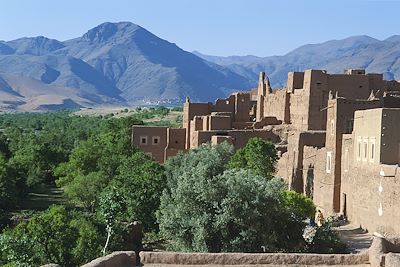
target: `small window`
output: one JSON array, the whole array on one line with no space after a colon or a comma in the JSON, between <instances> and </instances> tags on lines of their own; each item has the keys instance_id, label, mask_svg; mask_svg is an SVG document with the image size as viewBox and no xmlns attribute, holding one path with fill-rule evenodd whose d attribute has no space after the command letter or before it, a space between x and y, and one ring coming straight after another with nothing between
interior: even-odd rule
<instances>
[{"instance_id":1,"label":"small window","mask_svg":"<svg viewBox=\"0 0 400 267\"><path fill-rule=\"evenodd\" d=\"M326 167L326 173L331 173L332 161L332 152L327 152Z\"/></svg>"},{"instance_id":2,"label":"small window","mask_svg":"<svg viewBox=\"0 0 400 267\"><path fill-rule=\"evenodd\" d=\"M357 144L357 152L358 150L357 157L358 162L361 158L361 140L359 137Z\"/></svg>"},{"instance_id":3,"label":"small window","mask_svg":"<svg viewBox=\"0 0 400 267\"><path fill-rule=\"evenodd\" d=\"M141 136L140 139L140 144L143 145L147 145L147 136Z\"/></svg>"},{"instance_id":4,"label":"small window","mask_svg":"<svg viewBox=\"0 0 400 267\"><path fill-rule=\"evenodd\" d=\"M366 161L368 157L368 140L364 139L363 146L364 153L363 154L363 160Z\"/></svg>"},{"instance_id":5,"label":"small window","mask_svg":"<svg viewBox=\"0 0 400 267\"><path fill-rule=\"evenodd\" d=\"M226 104L229 105L229 100L228 101L227 99Z\"/></svg>"},{"instance_id":6,"label":"small window","mask_svg":"<svg viewBox=\"0 0 400 267\"><path fill-rule=\"evenodd\" d=\"M334 130L334 120L331 120L331 135L333 136L335 131Z\"/></svg>"},{"instance_id":7,"label":"small window","mask_svg":"<svg viewBox=\"0 0 400 267\"><path fill-rule=\"evenodd\" d=\"M346 148L345 151L345 162L344 171L347 172L348 172L349 168L349 157L348 148Z\"/></svg>"},{"instance_id":8,"label":"small window","mask_svg":"<svg viewBox=\"0 0 400 267\"><path fill-rule=\"evenodd\" d=\"M152 144L155 145L159 145L160 141L160 137L158 136L154 136L152 139Z\"/></svg>"},{"instance_id":9,"label":"small window","mask_svg":"<svg viewBox=\"0 0 400 267\"><path fill-rule=\"evenodd\" d=\"M373 139L371 140L370 141L370 162L374 162L375 148L375 140Z\"/></svg>"}]
</instances>

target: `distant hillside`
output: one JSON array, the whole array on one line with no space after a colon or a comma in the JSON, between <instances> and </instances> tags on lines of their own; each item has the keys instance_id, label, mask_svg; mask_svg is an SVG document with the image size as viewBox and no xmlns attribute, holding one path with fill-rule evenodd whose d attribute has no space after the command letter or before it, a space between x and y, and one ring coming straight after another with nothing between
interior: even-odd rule
<instances>
[{"instance_id":1,"label":"distant hillside","mask_svg":"<svg viewBox=\"0 0 400 267\"><path fill-rule=\"evenodd\" d=\"M193 52L197 55L205 59L224 66L236 73L246 78L253 83L257 83L258 73L261 71L266 71L271 80L272 86L285 86L288 71L302 71L306 69L324 69L332 73L342 73L344 69L351 68L364 68L369 72L373 72L384 73L385 79L400 79L400 36L396 35L382 41L366 36L356 36L340 40L335 40L329 41L319 44L311 44L302 46L283 56L262 57L248 56L238 56L222 57L203 55L198 52Z\"/></svg>"},{"instance_id":2,"label":"distant hillside","mask_svg":"<svg viewBox=\"0 0 400 267\"><path fill-rule=\"evenodd\" d=\"M92 29L80 37L62 42L44 37L21 38L13 41L0 41L0 109L33 110L47 110L63 108L106 106L104 107L165 103L181 103L187 95L194 101L212 101L216 98L223 97L234 91L250 89L256 85L259 71L266 71L271 80L273 86L285 86L288 71L301 71L312 68L325 69L333 73L340 73L347 68L366 68L368 72L383 72L386 79L400 79L400 36L394 36L382 41L366 36L356 36L341 40L334 40L319 44L304 45L283 56L264 57L250 56L237 56L223 57L204 55L199 52L190 53L167 41L159 38L143 28L130 22L110 23L106 22Z\"/></svg>"},{"instance_id":3,"label":"distant hillside","mask_svg":"<svg viewBox=\"0 0 400 267\"><path fill-rule=\"evenodd\" d=\"M124 105L166 102L181 102L187 96L198 101L211 101L218 97L223 97L234 90L252 87L248 80L224 67L206 61L156 36L137 25L127 22L119 23L104 23L90 30L81 37L63 42L42 37L23 38L8 42L0 41L0 109L53 109L73 106Z\"/></svg>"}]
</instances>

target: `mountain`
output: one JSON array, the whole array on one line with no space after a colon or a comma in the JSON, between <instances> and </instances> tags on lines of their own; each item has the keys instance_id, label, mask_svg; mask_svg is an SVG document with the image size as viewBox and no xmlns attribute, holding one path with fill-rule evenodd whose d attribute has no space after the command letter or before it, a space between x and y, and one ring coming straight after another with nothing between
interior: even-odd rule
<instances>
[{"instance_id":1,"label":"mountain","mask_svg":"<svg viewBox=\"0 0 400 267\"><path fill-rule=\"evenodd\" d=\"M273 86L285 86L288 71L301 71L312 68L325 69L332 73L339 73L348 68L364 68L369 72L383 72L386 79L400 79L400 35L391 36L385 40L379 40L366 36L355 36L340 40L333 40L318 44L304 45L282 56L261 57L253 56L238 56L222 57L206 55L196 51L192 53L183 50L176 45L160 38L143 28L130 22L111 23L107 22L91 29L81 36L67 41L60 41L42 36L16 39L12 41L0 41L0 109L23 110L49 110L63 108L139 105L165 103L181 103L187 95L194 101L213 101L234 91L250 89L256 85L259 72L266 71Z\"/></svg>"},{"instance_id":2,"label":"mountain","mask_svg":"<svg viewBox=\"0 0 400 267\"><path fill-rule=\"evenodd\" d=\"M261 71L265 71L269 77L273 86L285 86L288 71L302 71L306 69L324 69L331 73L342 73L344 69L353 68L362 68L370 72L384 73L385 79L400 79L400 35L395 35L382 41L366 36L355 36L340 40L333 40L318 44L310 44L302 46L282 56L263 57L247 56L238 56L222 57L203 55L198 52L194 52L199 56L206 60L217 63L246 78L254 84L257 82L258 74Z\"/></svg>"},{"instance_id":3,"label":"mountain","mask_svg":"<svg viewBox=\"0 0 400 267\"><path fill-rule=\"evenodd\" d=\"M163 102L182 102L186 96L197 101L212 101L216 98L225 96L234 90L252 87L247 79L222 66L209 62L189 52L183 50L174 44L159 38L140 26L127 22L104 23L90 30L80 37L62 42L44 37L22 38L8 42L0 41L0 108L31 110L52 109L70 107L109 105L128 105Z\"/></svg>"}]
</instances>

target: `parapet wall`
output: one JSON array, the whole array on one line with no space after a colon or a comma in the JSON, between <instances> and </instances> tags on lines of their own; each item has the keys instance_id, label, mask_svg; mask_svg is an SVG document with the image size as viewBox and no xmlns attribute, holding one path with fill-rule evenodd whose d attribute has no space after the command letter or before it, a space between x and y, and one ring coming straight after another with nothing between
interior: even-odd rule
<instances>
[{"instance_id":1,"label":"parapet wall","mask_svg":"<svg viewBox=\"0 0 400 267\"><path fill-rule=\"evenodd\" d=\"M163 252L140 252L139 255L143 266L224 266L307 266L311 265L316 266L320 265L324 266L363 265L369 263L369 257L368 253L356 254L312 254L290 253L185 253Z\"/></svg>"},{"instance_id":2,"label":"parapet wall","mask_svg":"<svg viewBox=\"0 0 400 267\"><path fill-rule=\"evenodd\" d=\"M136 253L133 251L117 251L103 257L98 258L82 266L83 267L132 267L136 266Z\"/></svg>"}]
</instances>

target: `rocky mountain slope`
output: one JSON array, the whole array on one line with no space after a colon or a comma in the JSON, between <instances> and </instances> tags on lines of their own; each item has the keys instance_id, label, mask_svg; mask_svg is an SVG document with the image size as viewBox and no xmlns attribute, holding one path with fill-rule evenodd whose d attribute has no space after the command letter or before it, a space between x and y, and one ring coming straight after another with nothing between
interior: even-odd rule
<instances>
[{"instance_id":1,"label":"rocky mountain slope","mask_svg":"<svg viewBox=\"0 0 400 267\"><path fill-rule=\"evenodd\" d=\"M400 36L396 35L382 41L366 36L357 36L351 37L341 40L335 40L329 41L319 44L311 44L302 46L282 56L263 57L247 56L242 56L220 57L204 55L198 52L193 52L197 55L209 61L219 64L228 68L238 74L246 78L253 83L257 82L258 74L261 71L266 71L271 80L272 86L285 86L288 71L302 71L305 69L324 69L332 73L342 73L344 69L353 68L363 68L370 72L384 73L385 79L400 79Z\"/></svg>"},{"instance_id":2,"label":"rocky mountain slope","mask_svg":"<svg viewBox=\"0 0 400 267\"><path fill-rule=\"evenodd\" d=\"M248 80L224 67L206 61L190 53L167 41L161 39L139 26L128 22L120 23L104 23L90 30L81 37L63 42L42 37L24 38L8 42L0 41L0 108L24 110L106 105L125 105L164 102L180 102L187 96L199 101L211 101L218 97L223 97L234 90L251 87Z\"/></svg>"},{"instance_id":3,"label":"rocky mountain slope","mask_svg":"<svg viewBox=\"0 0 400 267\"><path fill-rule=\"evenodd\" d=\"M358 36L316 44L302 46L285 55L268 57L244 56L221 57L204 55L199 52L190 53L167 41L159 38L143 28L130 22L104 23L90 30L80 37L62 42L44 37L21 38L13 41L0 41L0 109L31 110L42 110L81 107L138 105L164 103L181 103L187 95L194 101L212 101L216 98L225 96L233 91L250 89L256 85L259 71L266 71L270 78L273 86L285 86L288 71L302 71L310 68L325 69L333 73L340 73L347 68L365 68L369 72L383 72L386 79L400 79L400 36L394 36L382 41L366 36Z\"/></svg>"}]
</instances>

